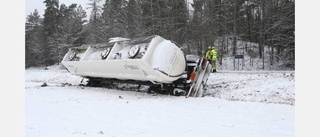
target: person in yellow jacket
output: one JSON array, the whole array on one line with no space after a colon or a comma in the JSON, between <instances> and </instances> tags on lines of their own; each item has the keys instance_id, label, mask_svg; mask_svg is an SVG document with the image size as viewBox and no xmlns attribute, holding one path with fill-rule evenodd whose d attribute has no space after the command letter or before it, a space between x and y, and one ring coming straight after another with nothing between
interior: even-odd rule
<instances>
[{"instance_id":1,"label":"person in yellow jacket","mask_svg":"<svg viewBox=\"0 0 320 137\"><path fill-rule=\"evenodd\" d=\"M207 62L208 60L211 65L212 61L212 59L211 61L212 57L212 52L211 54L212 47L208 47L208 49L205 55L205 57L207 60Z\"/></svg>"},{"instance_id":2,"label":"person in yellow jacket","mask_svg":"<svg viewBox=\"0 0 320 137\"><path fill-rule=\"evenodd\" d=\"M214 47L212 47L210 51L211 53L211 59L212 63L211 61L212 68L212 72L216 72L216 67L217 53Z\"/></svg>"}]
</instances>

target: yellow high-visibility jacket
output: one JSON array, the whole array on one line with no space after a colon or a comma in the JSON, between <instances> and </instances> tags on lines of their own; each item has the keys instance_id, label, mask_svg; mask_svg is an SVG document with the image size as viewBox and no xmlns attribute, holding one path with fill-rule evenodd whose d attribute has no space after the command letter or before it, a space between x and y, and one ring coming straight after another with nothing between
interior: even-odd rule
<instances>
[{"instance_id":1,"label":"yellow high-visibility jacket","mask_svg":"<svg viewBox=\"0 0 320 137\"><path fill-rule=\"evenodd\" d=\"M217 58L217 53L215 49L211 49L211 53L212 57L211 58L212 60L216 60Z\"/></svg>"},{"instance_id":2,"label":"yellow high-visibility jacket","mask_svg":"<svg viewBox=\"0 0 320 137\"><path fill-rule=\"evenodd\" d=\"M212 57L212 53L211 50L208 50L206 53L206 57L205 55L206 59L210 59L211 61Z\"/></svg>"}]
</instances>

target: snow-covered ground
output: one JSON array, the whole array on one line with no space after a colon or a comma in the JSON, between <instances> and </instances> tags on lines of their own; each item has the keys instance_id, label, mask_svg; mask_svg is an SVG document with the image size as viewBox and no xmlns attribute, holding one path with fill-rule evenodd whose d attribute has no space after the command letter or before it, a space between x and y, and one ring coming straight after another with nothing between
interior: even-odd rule
<instances>
[{"instance_id":1,"label":"snow-covered ground","mask_svg":"<svg viewBox=\"0 0 320 137\"><path fill-rule=\"evenodd\" d=\"M206 96L212 96L223 99L232 100L260 102L283 104L295 105L295 75L294 71L240 71L236 72L228 71L223 71L216 73L212 73L208 81L207 92Z\"/></svg>"},{"instance_id":2,"label":"snow-covered ground","mask_svg":"<svg viewBox=\"0 0 320 137\"><path fill-rule=\"evenodd\" d=\"M197 136L206 137L291 137L295 136L295 75L294 71L255 71L257 72L243 71L238 72L232 71L221 71L210 75L205 96L200 98L189 98L164 95L157 95L134 91L129 89L125 90L87 87L78 86L83 78L71 75L65 70L58 67L52 67L47 70L40 68L33 68L25 70L25 101L26 137L89 137L103 136L108 137L175 137L179 136L188 137L193 137ZM45 81L48 86L40 87Z\"/></svg>"}]
</instances>

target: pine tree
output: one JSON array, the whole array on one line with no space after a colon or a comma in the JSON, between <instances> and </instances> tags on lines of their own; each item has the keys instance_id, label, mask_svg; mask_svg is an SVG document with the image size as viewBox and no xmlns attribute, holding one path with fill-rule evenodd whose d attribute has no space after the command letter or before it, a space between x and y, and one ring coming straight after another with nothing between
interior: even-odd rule
<instances>
[{"instance_id":1,"label":"pine tree","mask_svg":"<svg viewBox=\"0 0 320 137\"><path fill-rule=\"evenodd\" d=\"M83 31L83 25L86 21L86 13L85 13L80 4L77 8L77 4L72 4L69 6L68 7L63 4L60 7L60 20L59 31L60 39L62 44L77 45L81 45L82 43L80 39L81 39Z\"/></svg>"},{"instance_id":2,"label":"pine tree","mask_svg":"<svg viewBox=\"0 0 320 137\"><path fill-rule=\"evenodd\" d=\"M25 26L25 66L26 68L36 66L40 66L42 63L43 65L43 55L44 49L43 47L44 43L43 26L42 24L43 20L38 13L38 12L35 8L35 11L31 13L27 16Z\"/></svg>"},{"instance_id":3,"label":"pine tree","mask_svg":"<svg viewBox=\"0 0 320 137\"><path fill-rule=\"evenodd\" d=\"M44 49L46 49L43 53L44 61L45 65L52 65L61 61L57 58L58 56L55 51L58 45L55 44L58 38L56 35L57 35L59 23L59 1L57 0L45 0L44 2L46 7L44 15L44 19L43 24L45 37L44 40L45 40Z\"/></svg>"},{"instance_id":4,"label":"pine tree","mask_svg":"<svg viewBox=\"0 0 320 137\"><path fill-rule=\"evenodd\" d=\"M86 27L86 31L87 39L86 43L100 43L104 41L105 41L106 37L105 36L105 32L104 34L103 28L101 16L101 11L102 7L100 5L101 0L89 0L90 2L88 5L90 6L89 9L93 9L91 11L89 23Z\"/></svg>"},{"instance_id":5,"label":"pine tree","mask_svg":"<svg viewBox=\"0 0 320 137\"><path fill-rule=\"evenodd\" d=\"M188 19L189 19L188 14L187 5L185 1L186 0L169 0L169 4L170 8L169 12L170 14L169 19L172 19L172 23L171 28L167 31L170 31L170 37L172 37L172 40L176 41L178 44L182 44L185 42L186 38L186 30Z\"/></svg>"},{"instance_id":6,"label":"pine tree","mask_svg":"<svg viewBox=\"0 0 320 137\"><path fill-rule=\"evenodd\" d=\"M68 6L64 5L66 4L61 4L60 7L59 11L59 15L58 32L54 35L53 36L53 41L51 41L51 45L56 45L56 52L58 60L62 60L65 53L67 53L69 47L73 46L78 46L82 44L82 42L78 40L81 36L83 22L82 21L85 16L79 18L79 14L83 14L81 13L77 13L77 4L72 4ZM79 42L75 45L76 41Z\"/></svg>"},{"instance_id":7,"label":"pine tree","mask_svg":"<svg viewBox=\"0 0 320 137\"><path fill-rule=\"evenodd\" d=\"M274 7L271 11L276 11L278 12L271 15L274 15L270 18L274 21L268 29L270 34L269 37L270 40L266 40L272 42L272 52L274 48L276 50L276 54L272 56L276 56L276 61L280 61L284 62L284 66L286 67L295 68L295 4L294 0L283 0L281 1L275 1L274 3Z\"/></svg>"},{"instance_id":8,"label":"pine tree","mask_svg":"<svg viewBox=\"0 0 320 137\"><path fill-rule=\"evenodd\" d=\"M204 51L204 46L202 41L203 41L202 39L205 33L204 32L205 29L202 24L203 24L203 22L202 20L204 19L203 8L202 8L204 3L203 0L194 0L193 9L194 7L193 15L190 24L189 23L190 28L188 33L190 34L189 37L192 42L191 43L193 46L191 50L192 54L195 54L202 55L203 49ZM192 52L195 50L196 50L196 53Z\"/></svg>"},{"instance_id":9,"label":"pine tree","mask_svg":"<svg viewBox=\"0 0 320 137\"><path fill-rule=\"evenodd\" d=\"M128 23L126 17L125 7L127 6L127 2L124 0L111 0L110 3L110 8L109 15L108 15L110 19L110 33L111 31L113 35L111 35L111 37L115 37L118 36L123 37L127 37L128 34L127 29L127 25Z\"/></svg>"},{"instance_id":10,"label":"pine tree","mask_svg":"<svg viewBox=\"0 0 320 137\"><path fill-rule=\"evenodd\" d=\"M161 24L160 11L159 0L145 0L142 2L143 24L144 25L146 30L145 35L160 35L164 37L166 36L164 35L162 35L160 27L159 23L160 24ZM166 7L165 5L164 9Z\"/></svg>"},{"instance_id":11,"label":"pine tree","mask_svg":"<svg viewBox=\"0 0 320 137\"><path fill-rule=\"evenodd\" d=\"M73 12L74 16L73 36L75 39L75 41L73 43L74 46L79 46L85 43L85 31L84 27L85 23L87 23L86 17L87 17L85 10L83 9L81 5L79 5L74 13Z\"/></svg>"},{"instance_id":12,"label":"pine tree","mask_svg":"<svg viewBox=\"0 0 320 137\"><path fill-rule=\"evenodd\" d=\"M133 37L138 37L143 36L143 32L142 17L142 11L138 4L136 0L131 0L128 2L128 6L126 7L126 11L127 25L127 29L128 37L132 38Z\"/></svg>"}]
</instances>

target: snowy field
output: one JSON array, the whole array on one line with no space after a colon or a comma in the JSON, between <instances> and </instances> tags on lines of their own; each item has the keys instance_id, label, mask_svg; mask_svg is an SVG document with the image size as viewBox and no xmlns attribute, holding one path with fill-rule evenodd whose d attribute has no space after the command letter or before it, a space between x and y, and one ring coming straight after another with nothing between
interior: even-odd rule
<instances>
[{"instance_id":1,"label":"snowy field","mask_svg":"<svg viewBox=\"0 0 320 137\"><path fill-rule=\"evenodd\" d=\"M134 91L129 88L127 90L86 87L78 86L83 78L69 74L66 70L56 67L52 67L47 70L40 68L33 68L25 70L25 101L26 137L33 137L149 137L199 137L288 137L295 137L295 75L294 71L259 71L251 72L247 71L233 72L229 72L225 71L211 74L208 81L205 96L200 98L189 98L164 95L157 95ZM48 86L40 87L45 81Z\"/></svg>"}]
</instances>

